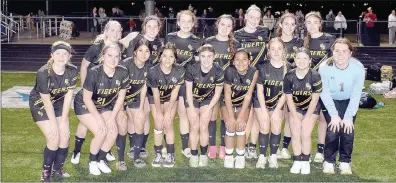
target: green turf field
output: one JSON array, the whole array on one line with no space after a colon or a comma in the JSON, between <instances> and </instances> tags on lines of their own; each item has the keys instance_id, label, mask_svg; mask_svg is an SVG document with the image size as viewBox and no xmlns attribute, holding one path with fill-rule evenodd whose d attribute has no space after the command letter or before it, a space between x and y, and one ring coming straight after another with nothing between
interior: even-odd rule
<instances>
[{"instance_id":1,"label":"green turf field","mask_svg":"<svg viewBox=\"0 0 396 183\"><path fill-rule=\"evenodd\" d=\"M311 165L311 175L293 175L288 172L292 164L291 160L279 160L280 168L276 170L268 169L261 170L255 169L255 162L247 161L247 167L243 170L233 170L225 169L221 160L210 161L208 168L189 168L188 159L184 158L180 152L180 136L176 135L176 166L172 168L151 168L153 141L151 134L148 143L148 148L151 154L147 160L148 166L142 169L135 169L127 157L128 171L120 173L115 171L115 162L111 162L113 173L109 175L93 176L88 173L89 142L92 136L90 133L82 149L82 157L79 165L71 165L69 157L65 164L65 169L73 176L65 181L98 181L102 182L113 181L150 181L163 182L176 181L180 182L191 181L209 181L213 182L228 181L258 182L265 181L285 181L289 182L294 181L360 181L396 181L396 133L395 116L396 100L385 99L381 96L375 96L378 101L384 101L386 107L376 110L359 110L356 126L355 145L352 162L352 166L354 174L349 176L333 175L324 175L321 171L319 163ZM33 122L28 109L2 109L1 137L1 176L1 182L10 182L39 181L42 162L42 152L45 146L45 140L39 129ZM28 86L34 84L36 74L2 73L2 91L17 85ZM71 126L70 150L74 149L74 135L78 121L73 112L70 112ZM316 146L316 132L314 132L313 146ZM176 118L175 126L179 126ZM177 134L179 128L175 128ZM116 152L115 147L112 152Z\"/></svg>"}]
</instances>

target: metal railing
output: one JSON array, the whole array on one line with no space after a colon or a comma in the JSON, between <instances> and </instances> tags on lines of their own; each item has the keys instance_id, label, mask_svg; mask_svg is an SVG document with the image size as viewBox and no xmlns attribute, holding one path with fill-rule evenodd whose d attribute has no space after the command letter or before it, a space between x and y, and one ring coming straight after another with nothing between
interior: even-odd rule
<instances>
[{"instance_id":1,"label":"metal railing","mask_svg":"<svg viewBox=\"0 0 396 183\"><path fill-rule=\"evenodd\" d=\"M21 23L16 21L11 17L9 17L1 13L1 24L6 30L7 38L7 42L10 42L10 40L13 36L13 34L16 34L19 41L20 37L21 27Z\"/></svg>"}]
</instances>

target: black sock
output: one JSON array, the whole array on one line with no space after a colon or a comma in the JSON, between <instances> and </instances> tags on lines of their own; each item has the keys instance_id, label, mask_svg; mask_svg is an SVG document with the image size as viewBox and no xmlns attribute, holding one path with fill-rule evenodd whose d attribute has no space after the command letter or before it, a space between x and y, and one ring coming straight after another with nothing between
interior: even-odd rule
<instances>
[{"instance_id":1,"label":"black sock","mask_svg":"<svg viewBox=\"0 0 396 183\"><path fill-rule=\"evenodd\" d=\"M306 155L307 154L302 154L302 161L309 161L310 159L310 154Z\"/></svg>"},{"instance_id":2,"label":"black sock","mask_svg":"<svg viewBox=\"0 0 396 183\"><path fill-rule=\"evenodd\" d=\"M302 156L300 155L296 156L293 156L293 160L296 161L302 161Z\"/></svg>"},{"instance_id":3,"label":"black sock","mask_svg":"<svg viewBox=\"0 0 396 183\"><path fill-rule=\"evenodd\" d=\"M291 139L291 137L284 136L283 143L283 148L284 148L288 149Z\"/></svg>"},{"instance_id":4,"label":"black sock","mask_svg":"<svg viewBox=\"0 0 396 183\"><path fill-rule=\"evenodd\" d=\"M77 136L75 136L75 144L74 153L78 153L82 151L81 150L83 144L85 140L85 138L80 138Z\"/></svg>"},{"instance_id":5,"label":"black sock","mask_svg":"<svg viewBox=\"0 0 396 183\"><path fill-rule=\"evenodd\" d=\"M99 160L96 158L98 158L98 154L94 154L90 153L90 157L89 158L90 162L95 161Z\"/></svg>"},{"instance_id":6,"label":"black sock","mask_svg":"<svg viewBox=\"0 0 396 183\"><path fill-rule=\"evenodd\" d=\"M144 134L142 145L142 149L146 149L147 139L148 141L149 135L150 134L146 134L145 136Z\"/></svg>"},{"instance_id":7,"label":"black sock","mask_svg":"<svg viewBox=\"0 0 396 183\"><path fill-rule=\"evenodd\" d=\"M268 147L269 139L269 134L264 134L260 132L259 135L259 140L260 154L264 154L262 155L266 156L266 152Z\"/></svg>"},{"instance_id":8,"label":"black sock","mask_svg":"<svg viewBox=\"0 0 396 183\"><path fill-rule=\"evenodd\" d=\"M216 120L212 121L211 122L210 120L208 129L209 131L209 145L212 146L216 146L216 133L217 129Z\"/></svg>"},{"instance_id":9,"label":"black sock","mask_svg":"<svg viewBox=\"0 0 396 183\"><path fill-rule=\"evenodd\" d=\"M245 146L245 148L248 148L249 147L249 143L246 143Z\"/></svg>"},{"instance_id":10,"label":"black sock","mask_svg":"<svg viewBox=\"0 0 396 183\"><path fill-rule=\"evenodd\" d=\"M206 146L200 146L201 151L201 155L206 155L208 147L208 145Z\"/></svg>"},{"instance_id":11,"label":"black sock","mask_svg":"<svg viewBox=\"0 0 396 183\"><path fill-rule=\"evenodd\" d=\"M280 134L276 135L271 133L270 140L270 149L271 155L274 154L276 154L279 147L279 143L280 143L281 136Z\"/></svg>"},{"instance_id":12,"label":"black sock","mask_svg":"<svg viewBox=\"0 0 396 183\"><path fill-rule=\"evenodd\" d=\"M132 134L128 133L129 141L130 145L130 149L134 147L134 139L135 133Z\"/></svg>"},{"instance_id":13,"label":"black sock","mask_svg":"<svg viewBox=\"0 0 396 183\"><path fill-rule=\"evenodd\" d=\"M54 161L54 165L53 169L57 171L61 169L62 168L65 161L66 160L69 148L67 147L65 148L58 148L57 153L56 151L56 156Z\"/></svg>"},{"instance_id":14,"label":"black sock","mask_svg":"<svg viewBox=\"0 0 396 183\"><path fill-rule=\"evenodd\" d=\"M116 141L117 150L118 156L118 161L124 161L124 156L126 144L126 135L122 135L118 134Z\"/></svg>"},{"instance_id":15,"label":"black sock","mask_svg":"<svg viewBox=\"0 0 396 183\"><path fill-rule=\"evenodd\" d=\"M255 144L251 142L249 143L249 147L251 147L256 148L256 144Z\"/></svg>"},{"instance_id":16,"label":"black sock","mask_svg":"<svg viewBox=\"0 0 396 183\"><path fill-rule=\"evenodd\" d=\"M106 156L108 152L106 152L102 150L100 150L98 154L98 156L97 161L100 162L101 160L105 160Z\"/></svg>"},{"instance_id":17,"label":"black sock","mask_svg":"<svg viewBox=\"0 0 396 183\"><path fill-rule=\"evenodd\" d=\"M323 154L324 150L324 144L317 144L317 150L318 152Z\"/></svg>"},{"instance_id":18,"label":"black sock","mask_svg":"<svg viewBox=\"0 0 396 183\"><path fill-rule=\"evenodd\" d=\"M167 153L174 153L175 151L175 145L173 144L168 144L166 145Z\"/></svg>"},{"instance_id":19,"label":"black sock","mask_svg":"<svg viewBox=\"0 0 396 183\"><path fill-rule=\"evenodd\" d=\"M139 159L140 157L140 153L142 146L144 135L142 134L136 134L135 139L134 154L134 159Z\"/></svg>"},{"instance_id":20,"label":"black sock","mask_svg":"<svg viewBox=\"0 0 396 183\"><path fill-rule=\"evenodd\" d=\"M191 154L194 156L197 156L198 154L198 150L191 150Z\"/></svg>"},{"instance_id":21,"label":"black sock","mask_svg":"<svg viewBox=\"0 0 396 183\"><path fill-rule=\"evenodd\" d=\"M220 131L221 135L221 146L225 146L225 140L224 140L226 129L224 120L221 120L221 127Z\"/></svg>"},{"instance_id":22,"label":"black sock","mask_svg":"<svg viewBox=\"0 0 396 183\"><path fill-rule=\"evenodd\" d=\"M154 149L156 153L160 153L160 155L163 147L162 145L158 146L155 146L154 144Z\"/></svg>"},{"instance_id":23,"label":"black sock","mask_svg":"<svg viewBox=\"0 0 396 183\"><path fill-rule=\"evenodd\" d=\"M189 133L185 134L181 134L182 146L182 150L186 150L184 149L188 148L189 138Z\"/></svg>"},{"instance_id":24,"label":"black sock","mask_svg":"<svg viewBox=\"0 0 396 183\"><path fill-rule=\"evenodd\" d=\"M54 151L47 148L49 147L46 146L43 153L43 169L46 170L51 171L51 168L54 162L57 152L58 151Z\"/></svg>"}]
</instances>

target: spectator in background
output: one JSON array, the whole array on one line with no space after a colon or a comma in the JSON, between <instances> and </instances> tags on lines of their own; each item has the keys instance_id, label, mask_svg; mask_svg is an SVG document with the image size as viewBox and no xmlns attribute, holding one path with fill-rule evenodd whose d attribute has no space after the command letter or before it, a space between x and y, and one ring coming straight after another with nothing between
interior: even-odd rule
<instances>
[{"instance_id":1,"label":"spectator in background","mask_svg":"<svg viewBox=\"0 0 396 183\"><path fill-rule=\"evenodd\" d=\"M366 31L368 38L369 42L369 46L370 45L374 44L375 38L376 37L375 34L376 34L374 29L375 25L374 22L377 21L377 17L375 13L374 15L372 8L370 7L366 10L368 10L368 14L367 12L364 17Z\"/></svg>"},{"instance_id":2,"label":"spectator in background","mask_svg":"<svg viewBox=\"0 0 396 183\"><path fill-rule=\"evenodd\" d=\"M98 20L99 14L97 12L97 8L95 7L93 7L91 14L90 12L90 17L92 17L91 22L90 20L91 24L91 32L99 32L100 34L100 29L98 29Z\"/></svg>"},{"instance_id":3,"label":"spectator in background","mask_svg":"<svg viewBox=\"0 0 396 183\"><path fill-rule=\"evenodd\" d=\"M235 30L238 30L244 27L244 12L242 8L240 8L238 14L238 16L236 20L236 24L234 25L236 25Z\"/></svg>"},{"instance_id":4,"label":"spectator in background","mask_svg":"<svg viewBox=\"0 0 396 183\"><path fill-rule=\"evenodd\" d=\"M134 18L130 18L129 23L130 32L134 32L133 31L136 26L136 24L134 20L132 19Z\"/></svg>"},{"instance_id":5,"label":"spectator in background","mask_svg":"<svg viewBox=\"0 0 396 183\"><path fill-rule=\"evenodd\" d=\"M271 10L267 10L267 12L263 17L263 26L267 28L272 32L273 32L273 29L275 24L275 20L273 15L271 14Z\"/></svg>"},{"instance_id":6,"label":"spectator in background","mask_svg":"<svg viewBox=\"0 0 396 183\"><path fill-rule=\"evenodd\" d=\"M144 23L145 16L146 18L145 10L141 10L139 14L139 20L138 18L139 22L137 24L137 28L136 26L137 30L135 31L141 31L142 30L142 26L141 28L143 21Z\"/></svg>"},{"instance_id":7,"label":"spectator in background","mask_svg":"<svg viewBox=\"0 0 396 183\"><path fill-rule=\"evenodd\" d=\"M188 10L192 12L193 12L193 8L194 9L192 5L190 4L189 3Z\"/></svg>"},{"instance_id":8,"label":"spectator in background","mask_svg":"<svg viewBox=\"0 0 396 183\"><path fill-rule=\"evenodd\" d=\"M296 35L302 39L305 37L304 33L306 32L305 29L305 23L304 25L305 19L304 14L303 14L301 9L300 9L296 11L297 26L295 30L296 33L294 34Z\"/></svg>"},{"instance_id":9,"label":"spectator in background","mask_svg":"<svg viewBox=\"0 0 396 183\"><path fill-rule=\"evenodd\" d=\"M199 20L200 24L200 31L202 35L204 38L208 36L205 35L205 32L207 28L206 17L207 19L207 9L204 9L202 15L201 14L201 19Z\"/></svg>"},{"instance_id":10,"label":"spectator in background","mask_svg":"<svg viewBox=\"0 0 396 183\"><path fill-rule=\"evenodd\" d=\"M263 9L263 14L265 15L267 12L267 8L269 8L265 6Z\"/></svg>"},{"instance_id":11,"label":"spectator in background","mask_svg":"<svg viewBox=\"0 0 396 183\"><path fill-rule=\"evenodd\" d=\"M396 19L395 10L392 10L392 11L388 18L388 22L389 36L389 44L390 46L395 44L395 40L396 26Z\"/></svg>"},{"instance_id":12,"label":"spectator in background","mask_svg":"<svg viewBox=\"0 0 396 183\"><path fill-rule=\"evenodd\" d=\"M339 37L345 38L344 37L344 35L347 28L347 23L345 17L343 16L341 11L339 11L337 16L335 17L334 28L337 32L338 33L340 32L341 33Z\"/></svg>"},{"instance_id":13,"label":"spectator in background","mask_svg":"<svg viewBox=\"0 0 396 183\"><path fill-rule=\"evenodd\" d=\"M334 27L335 16L334 15L332 9L330 9L328 14L326 15L325 32L329 33L333 33L334 31L333 27Z\"/></svg>"},{"instance_id":14,"label":"spectator in background","mask_svg":"<svg viewBox=\"0 0 396 183\"><path fill-rule=\"evenodd\" d=\"M239 9L235 9L235 11L233 15L233 17L237 19L239 16Z\"/></svg>"},{"instance_id":15,"label":"spectator in background","mask_svg":"<svg viewBox=\"0 0 396 183\"><path fill-rule=\"evenodd\" d=\"M212 7L209 7L208 9L209 11L207 15L207 21L206 19L207 25L207 34L205 34L207 38L208 37L213 36L215 32L215 22L217 17L216 16Z\"/></svg>"},{"instance_id":16,"label":"spectator in background","mask_svg":"<svg viewBox=\"0 0 396 183\"><path fill-rule=\"evenodd\" d=\"M174 32L176 32L177 31L176 26L176 14L173 8L173 6L172 8L170 5L169 10L167 18L168 18L167 23L167 33Z\"/></svg>"},{"instance_id":17,"label":"spectator in background","mask_svg":"<svg viewBox=\"0 0 396 183\"><path fill-rule=\"evenodd\" d=\"M100 19L99 17L98 21L100 28L100 32L102 32L102 27L106 24L107 20L107 16L105 12L105 9L101 7L99 9L99 15Z\"/></svg>"}]
</instances>

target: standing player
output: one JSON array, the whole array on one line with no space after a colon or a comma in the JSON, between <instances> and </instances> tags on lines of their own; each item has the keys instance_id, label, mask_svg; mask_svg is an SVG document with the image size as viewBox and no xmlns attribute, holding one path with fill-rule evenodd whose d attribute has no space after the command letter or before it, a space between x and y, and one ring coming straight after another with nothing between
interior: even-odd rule
<instances>
[{"instance_id":1,"label":"standing player","mask_svg":"<svg viewBox=\"0 0 396 183\"><path fill-rule=\"evenodd\" d=\"M233 57L229 67L226 69L225 74L224 94L225 102L221 106L222 115L226 124L226 134L225 138L226 148L226 155L224 161L224 168L234 168L243 169L245 166L245 148L246 136L245 131L251 108L251 101L253 93L258 76L258 70L252 65L250 60L251 56L247 50L243 48L238 48ZM237 156L234 158L233 154L234 150L234 136L237 135Z\"/></svg>"},{"instance_id":2,"label":"standing player","mask_svg":"<svg viewBox=\"0 0 396 183\"><path fill-rule=\"evenodd\" d=\"M364 67L361 62L351 56L352 54L353 48L349 40L345 38L338 38L335 42L332 48L333 56L320 66L319 72L323 81L323 91L320 96L326 110L323 110L324 115L326 120L329 125L326 136L325 155L325 161L323 165L323 172L329 174L334 174L334 165L336 161L337 153L339 153L339 167L341 174L352 174L351 165L351 158L353 149L354 137L354 125L359 104L362 89L364 85L365 73Z\"/></svg>"},{"instance_id":3,"label":"standing player","mask_svg":"<svg viewBox=\"0 0 396 183\"><path fill-rule=\"evenodd\" d=\"M187 65L195 62L196 52L200 45L200 39L196 36L192 34L193 28L197 20L195 15L191 11L185 10L177 13L177 24L180 28L180 30L176 32L170 33L165 37L165 43L171 43L175 45L177 50L177 63L185 68L187 67ZM189 139L189 123L186 109L184 104L185 98L185 84L183 84L180 89L179 95L178 106L178 114L179 118L180 128L182 143L182 154L187 157L191 157L191 150L188 145Z\"/></svg>"},{"instance_id":4,"label":"standing player","mask_svg":"<svg viewBox=\"0 0 396 183\"><path fill-rule=\"evenodd\" d=\"M92 175L100 175L102 170L103 173L111 173L111 170L105 159L107 153L115 143L118 134L116 117L123 105L127 86L129 83L129 78L127 68L118 65L121 55L121 51L117 43L104 46L102 54L103 63L88 70L87 76L82 89L77 94L74 101L74 106L75 112L80 122L94 134L94 138L91 140L89 163L89 170Z\"/></svg>"},{"instance_id":5,"label":"standing player","mask_svg":"<svg viewBox=\"0 0 396 183\"><path fill-rule=\"evenodd\" d=\"M251 5L247 10L245 16L246 23L244 28L239 30L235 31L235 39L241 43L241 47L247 49L247 50L253 58L248 58L252 61L251 65L258 67L264 63L266 52L267 52L266 45L268 41L268 28L260 26L261 17L261 12L260 8L255 5ZM251 142L247 148L246 154L248 159L253 158L257 159L256 148L256 143L258 136L258 131L257 122L253 111L252 109L246 129L246 134L248 138L250 136L250 140ZM252 129L252 133L251 135L249 134Z\"/></svg>"},{"instance_id":6,"label":"standing player","mask_svg":"<svg viewBox=\"0 0 396 183\"><path fill-rule=\"evenodd\" d=\"M191 124L190 135L190 143L192 156L190 158L190 167L204 167L208 165L208 158L206 155L208 149L209 137L208 125L214 111L216 113L215 107L219 99L220 99L223 87L224 74L222 69L218 64L214 63L215 55L215 48L211 45L205 45L200 47L198 51L199 55L200 61L193 64L188 64L185 77L186 83L186 100L185 104L187 108L189 120ZM201 153L199 157L197 148L198 140L200 144Z\"/></svg>"},{"instance_id":7,"label":"standing player","mask_svg":"<svg viewBox=\"0 0 396 183\"><path fill-rule=\"evenodd\" d=\"M105 45L113 44L117 44L121 37L122 32L122 28L119 22L115 21L109 21L105 26L103 34L98 35L93 45L89 47L88 51L86 52L82 61L80 70L81 84L83 87L87 74L88 70L93 67L102 63L101 55L100 55ZM77 127L75 139L75 147L71 159L71 164L78 164L80 160L80 152L85 139L86 134L88 129L80 122ZM110 151L106 158L109 162L115 160L115 158Z\"/></svg>"},{"instance_id":8,"label":"standing player","mask_svg":"<svg viewBox=\"0 0 396 183\"><path fill-rule=\"evenodd\" d=\"M179 89L184 82L184 77L185 71L183 67L175 63L177 60L177 54L175 46L173 44L167 43L163 48L159 55L160 63L154 66L150 69L147 77L148 97L153 117L155 122L154 135L154 142L155 156L151 166L155 167L159 167L162 165L165 167L173 167L175 163L174 131L173 124L176 112ZM163 147L162 142L164 132L166 135L166 143L167 154L164 161L161 152Z\"/></svg>"},{"instance_id":9,"label":"standing player","mask_svg":"<svg viewBox=\"0 0 396 183\"><path fill-rule=\"evenodd\" d=\"M300 173L303 174L310 174L310 162L309 162L312 144L311 139L312 131L319 116L320 110L319 97L322 87L321 79L319 73L310 68L311 58L309 50L304 47L297 49L295 61L297 67L286 74L284 81L284 93L285 93L291 121L292 139L294 158L294 163L290 170L291 173L296 174Z\"/></svg>"},{"instance_id":10,"label":"standing player","mask_svg":"<svg viewBox=\"0 0 396 183\"><path fill-rule=\"evenodd\" d=\"M321 63L325 60L331 57L331 47L335 39L335 37L329 34L322 32L322 20L321 16L319 12L309 12L305 17L305 23L307 30L307 35L304 41L304 47L309 49L311 53L312 59L311 67L317 71ZM321 163L324 161L324 156L323 154L324 150L324 146L326 134L327 125L325 120L323 114L321 113L319 121L318 130L318 139L317 152L314 158L314 162Z\"/></svg>"},{"instance_id":11,"label":"standing player","mask_svg":"<svg viewBox=\"0 0 396 183\"><path fill-rule=\"evenodd\" d=\"M274 38L269 41L268 61L259 69L259 78L257 84L257 100L252 101L259 124L259 136L260 154L255 167L264 169L267 162L266 152L269 144L270 144L270 156L268 160L270 168L278 168L277 158L276 156L281 137L281 128L284 116L283 108L286 100L283 91L283 81L285 75L291 66L286 60L286 48L280 38ZM272 135L268 135L270 131Z\"/></svg>"},{"instance_id":12,"label":"standing player","mask_svg":"<svg viewBox=\"0 0 396 183\"><path fill-rule=\"evenodd\" d=\"M225 71L228 66L230 65L230 61L236 49L240 47L239 43L234 37L233 29L234 27L234 18L230 15L225 14L219 17L216 22L216 26L218 31L216 35L205 39L203 44L208 44L212 45L215 49L216 54L215 55L216 63ZM208 153L209 158L216 158L217 149L216 146L216 135L217 127L216 123L217 115L217 111L218 105L216 105L210 122L209 123L209 155ZM219 150L219 157L224 160L225 154L225 144L224 140L225 132L225 125L222 115L221 118L221 142ZM223 101L224 96L223 95L219 101Z\"/></svg>"},{"instance_id":13,"label":"standing player","mask_svg":"<svg viewBox=\"0 0 396 183\"><path fill-rule=\"evenodd\" d=\"M29 97L29 106L34 121L38 126L44 135L47 142L43 154L44 158L43 165L43 169L41 175L41 181L48 182L50 181L51 171L51 166L55 177L67 178L71 176L63 170L63 165L67 156L68 151L69 133L69 117L68 117L73 95L73 90L76 86L78 72L77 67L69 63L71 56L71 47L67 42L57 41L51 46L51 57L46 64L39 69L36 75L36 83Z\"/></svg>"}]
</instances>

